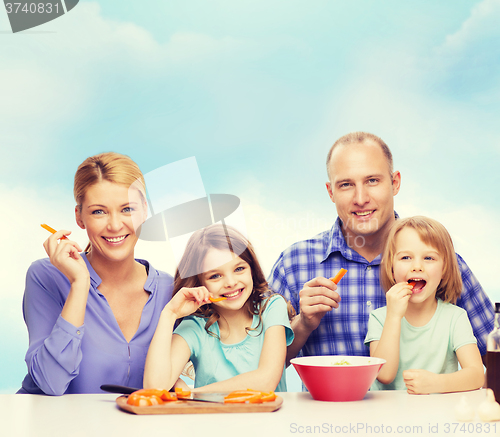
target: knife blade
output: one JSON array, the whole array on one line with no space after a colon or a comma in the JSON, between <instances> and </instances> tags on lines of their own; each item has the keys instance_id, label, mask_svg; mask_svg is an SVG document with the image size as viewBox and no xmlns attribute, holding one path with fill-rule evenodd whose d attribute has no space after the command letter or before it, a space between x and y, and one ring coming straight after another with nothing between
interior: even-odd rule
<instances>
[{"instance_id":1,"label":"knife blade","mask_svg":"<svg viewBox=\"0 0 500 437\"><path fill-rule=\"evenodd\" d=\"M194 401L205 402L220 403L224 403L224 398L228 393L191 393L189 397L180 399L179 397L178 401ZM131 394L136 391L141 389L131 387L111 384L104 384L100 386L101 390L112 393L121 394Z\"/></svg>"},{"instance_id":2,"label":"knife blade","mask_svg":"<svg viewBox=\"0 0 500 437\"><path fill-rule=\"evenodd\" d=\"M224 403L224 397L227 396L227 393L219 393L215 392L211 393L208 392L204 393L191 393L190 397L181 399L178 400L187 400L205 402L220 403Z\"/></svg>"}]
</instances>

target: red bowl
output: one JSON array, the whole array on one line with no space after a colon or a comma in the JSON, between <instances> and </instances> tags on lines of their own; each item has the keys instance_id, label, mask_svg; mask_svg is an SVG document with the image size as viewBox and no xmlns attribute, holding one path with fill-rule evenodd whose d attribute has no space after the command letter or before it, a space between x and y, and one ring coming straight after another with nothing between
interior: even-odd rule
<instances>
[{"instance_id":1,"label":"red bowl","mask_svg":"<svg viewBox=\"0 0 500 437\"><path fill-rule=\"evenodd\" d=\"M353 356L310 356L291 359L291 362L299 375L304 384L315 400L341 402L362 400L371 386L383 365L386 361L380 358Z\"/></svg>"}]
</instances>

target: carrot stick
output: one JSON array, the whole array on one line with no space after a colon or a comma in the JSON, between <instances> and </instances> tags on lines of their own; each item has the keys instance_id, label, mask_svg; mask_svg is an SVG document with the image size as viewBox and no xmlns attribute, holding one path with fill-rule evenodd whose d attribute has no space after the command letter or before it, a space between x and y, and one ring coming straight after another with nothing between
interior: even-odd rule
<instances>
[{"instance_id":1,"label":"carrot stick","mask_svg":"<svg viewBox=\"0 0 500 437\"><path fill-rule=\"evenodd\" d=\"M57 232L56 230L46 224L41 224L41 227L45 229L53 234ZM61 237L61 241L63 239L69 239L65 236Z\"/></svg>"},{"instance_id":2,"label":"carrot stick","mask_svg":"<svg viewBox=\"0 0 500 437\"><path fill-rule=\"evenodd\" d=\"M248 389L249 390L237 390L230 393L224 397L224 403L254 403L271 402L276 400L276 396L273 391L269 392L264 392L252 390Z\"/></svg>"},{"instance_id":3,"label":"carrot stick","mask_svg":"<svg viewBox=\"0 0 500 437\"><path fill-rule=\"evenodd\" d=\"M217 298L209 297L209 300L212 302L217 302L222 301L228 299L225 297L221 297Z\"/></svg>"},{"instance_id":4,"label":"carrot stick","mask_svg":"<svg viewBox=\"0 0 500 437\"><path fill-rule=\"evenodd\" d=\"M346 269L341 268L339 272L335 275L335 277L329 279L332 281L336 284L340 281L347 271Z\"/></svg>"}]
</instances>

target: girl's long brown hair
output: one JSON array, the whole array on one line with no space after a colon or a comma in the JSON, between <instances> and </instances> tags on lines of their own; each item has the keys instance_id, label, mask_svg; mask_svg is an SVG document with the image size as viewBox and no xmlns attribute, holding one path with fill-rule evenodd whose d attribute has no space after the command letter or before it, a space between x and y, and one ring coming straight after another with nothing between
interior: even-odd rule
<instances>
[{"instance_id":1,"label":"girl's long brown hair","mask_svg":"<svg viewBox=\"0 0 500 437\"><path fill-rule=\"evenodd\" d=\"M252 245L240 232L230 226L219 224L214 224L195 232L190 238L175 274L173 294L177 293L183 287L189 288L198 287L203 285L200 277L203 272L202 267L205 257L210 249L229 250L249 264L251 271L253 283L253 289L246 305L250 315L258 315L260 321L255 329L247 328L247 332L251 330L257 330L262 323L262 314L269 301L269 297L273 294L269 287ZM216 336L209 329L211 325L219 320L220 316L214 305L202 305L193 315L206 319L205 329L209 335Z\"/></svg>"}]
</instances>

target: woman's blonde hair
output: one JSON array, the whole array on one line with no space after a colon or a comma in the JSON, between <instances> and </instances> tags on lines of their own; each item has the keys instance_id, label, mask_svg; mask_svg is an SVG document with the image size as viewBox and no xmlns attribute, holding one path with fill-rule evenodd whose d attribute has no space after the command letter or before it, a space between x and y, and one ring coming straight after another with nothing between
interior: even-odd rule
<instances>
[{"instance_id":1,"label":"woman's blonde hair","mask_svg":"<svg viewBox=\"0 0 500 437\"><path fill-rule=\"evenodd\" d=\"M137 164L129 157L125 155L113 152L106 152L89 157L85 161L81 163L76 172L74 179L74 197L78 207L81 211L83 201L87 191L90 187L102 181L107 181L123 185L128 188L132 186L138 190L143 200L146 201L146 191L144 178L142 173ZM90 242L86 249L87 252L90 247Z\"/></svg>"},{"instance_id":2,"label":"woman's blonde hair","mask_svg":"<svg viewBox=\"0 0 500 437\"><path fill-rule=\"evenodd\" d=\"M395 254L397 234L404 228L410 228L416 231L423 243L433 247L443 258L444 263L443 268L442 278L437 288L436 297L445 302L455 303L462 291L462 280L453 244L451 237L445 227L437 221L423 216L408 217L410 218L396 220L390 230L382 257L380 273L380 279L383 290L388 291L396 282L394 278L393 263Z\"/></svg>"}]
</instances>

